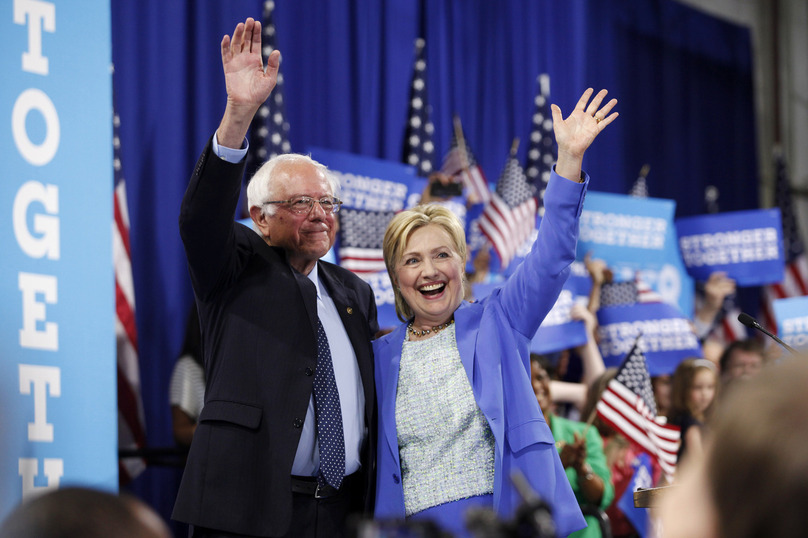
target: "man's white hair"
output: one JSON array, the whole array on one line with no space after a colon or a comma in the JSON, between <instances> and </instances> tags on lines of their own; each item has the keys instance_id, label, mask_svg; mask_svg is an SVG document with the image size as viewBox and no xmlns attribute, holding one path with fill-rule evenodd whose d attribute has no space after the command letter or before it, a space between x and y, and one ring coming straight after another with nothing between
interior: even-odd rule
<instances>
[{"instance_id":1,"label":"man's white hair","mask_svg":"<svg viewBox=\"0 0 808 538\"><path fill-rule=\"evenodd\" d=\"M314 160L308 155L290 153L275 156L262 165L255 173L248 184L247 191L248 207L258 206L267 215L273 215L277 209L275 204L262 205L266 202L275 200L277 189L278 174L274 170L280 165L296 163L306 163L313 166L324 175L329 184L333 196L338 198L340 185L336 176L324 165Z\"/></svg>"}]
</instances>

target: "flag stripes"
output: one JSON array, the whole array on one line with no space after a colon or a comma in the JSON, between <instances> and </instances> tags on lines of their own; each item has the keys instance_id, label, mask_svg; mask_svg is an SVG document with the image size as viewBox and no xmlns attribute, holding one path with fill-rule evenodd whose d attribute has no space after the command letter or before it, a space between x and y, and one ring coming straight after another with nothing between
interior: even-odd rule
<instances>
[{"instance_id":1,"label":"flag stripes","mask_svg":"<svg viewBox=\"0 0 808 538\"><path fill-rule=\"evenodd\" d=\"M377 272L386 270L383 258L383 253L381 249L366 249L345 247L339 249L340 257L340 265L345 268L357 273L368 272Z\"/></svg>"},{"instance_id":2,"label":"flag stripes","mask_svg":"<svg viewBox=\"0 0 808 538\"><path fill-rule=\"evenodd\" d=\"M454 131L449 150L445 156L441 168L441 172L451 177L460 176L470 200L474 203L482 203L487 202L492 198L488 182L482 170L477 163L465 139L459 119L456 115L454 121Z\"/></svg>"},{"instance_id":3,"label":"flag stripes","mask_svg":"<svg viewBox=\"0 0 808 538\"><path fill-rule=\"evenodd\" d=\"M119 117L114 113L113 125L114 129L114 159L113 163L115 183L113 194L112 250L115 279L116 306L117 390L118 398L118 449L138 449L146 447L145 420L140 388L140 379L135 308L135 296L131 262L130 225L125 183L120 158ZM145 461L139 458L126 458L119 461L119 479L124 484L138 475L145 469Z\"/></svg>"},{"instance_id":4,"label":"flag stripes","mask_svg":"<svg viewBox=\"0 0 808 538\"><path fill-rule=\"evenodd\" d=\"M356 273L372 273L386 270L383 257L382 242L387 225L396 213L389 211L372 211L348 208L344 208L339 213L340 223L339 236L340 240L338 250L339 264L343 267Z\"/></svg>"},{"instance_id":5,"label":"flag stripes","mask_svg":"<svg viewBox=\"0 0 808 538\"><path fill-rule=\"evenodd\" d=\"M619 383L612 380L597 406L597 410L602 419L621 432L628 438L633 440L651 454L656 454L663 470L670 475L674 474L680 437L679 428L664 423L655 418L648 408L642 404L641 398Z\"/></svg>"},{"instance_id":6,"label":"flag stripes","mask_svg":"<svg viewBox=\"0 0 808 538\"><path fill-rule=\"evenodd\" d=\"M671 477L675 471L681 430L676 426L668 425L658 418L652 388L644 354L639 347L639 337L614 377L608 384L596 406L596 412L601 419L657 460L663 471Z\"/></svg>"},{"instance_id":7,"label":"flag stripes","mask_svg":"<svg viewBox=\"0 0 808 538\"><path fill-rule=\"evenodd\" d=\"M512 151L507 161L496 187L484 209L479 224L481 231L489 240L500 258L502 269L506 268L514 258L522 244L529 239L535 227L536 213L538 208L536 199L532 196L532 190L520 165Z\"/></svg>"}]
</instances>

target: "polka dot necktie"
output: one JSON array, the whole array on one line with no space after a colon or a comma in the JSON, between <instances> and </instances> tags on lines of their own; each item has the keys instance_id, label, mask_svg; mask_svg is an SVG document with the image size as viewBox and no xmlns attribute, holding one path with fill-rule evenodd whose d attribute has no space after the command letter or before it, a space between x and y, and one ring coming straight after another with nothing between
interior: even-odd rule
<instances>
[{"instance_id":1,"label":"polka dot necktie","mask_svg":"<svg viewBox=\"0 0 808 538\"><path fill-rule=\"evenodd\" d=\"M338 489L344 477L345 463L345 451L342 418L340 400L335 378L329 344L322 324L318 318L317 338L318 342L318 361L314 379L314 392L317 432L320 454L320 472L318 476L318 482L322 487L326 483Z\"/></svg>"}]
</instances>

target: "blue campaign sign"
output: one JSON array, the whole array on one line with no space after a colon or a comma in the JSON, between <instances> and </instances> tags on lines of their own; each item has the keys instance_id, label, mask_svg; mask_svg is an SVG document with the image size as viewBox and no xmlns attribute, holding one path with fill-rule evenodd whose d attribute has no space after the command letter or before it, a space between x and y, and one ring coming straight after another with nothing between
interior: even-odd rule
<instances>
[{"instance_id":1,"label":"blue campaign sign","mask_svg":"<svg viewBox=\"0 0 808 538\"><path fill-rule=\"evenodd\" d=\"M532 339L530 350L532 353L543 354L555 352L583 345L587 342L587 335L583 321L572 319L570 313L574 304L579 303L584 305L588 304L588 296L592 283L583 263L574 261L571 268L571 274L560 293L559 297Z\"/></svg>"},{"instance_id":2,"label":"blue campaign sign","mask_svg":"<svg viewBox=\"0 0 808 538\"><path fill-rule=\"evenodd\" d=\"M740 286L754 286L780 282L784 275L784 261L781 218L779 209L761 209L682 218L676 221L680 250L688 273L697 280L707 281L712 272L723 271Z\"/></svg>"},{"instance_id":3,"label":"blue campaign sign","mask_svg":"<svg viewBox=\"0 0 808 538\"><path fill-rule=\"evenodd\" d=\"M782 299L778 299L773 302L773 308L778 329L778 335L786 344L799 350L803 350L808 349L808 296L801 296L792 298Z\"/></svg>"},{"instance_id":4,"label":"blue campaign sign","mask_svg":"<svg viewBox=\"0 0 808 538\"><path fill-rule=\"evenodd\" d=\"M597 315L599 323L598 332L600 348L606 367L619 366L639 336L639 345L646 357L650 375L654 376L672 373L681 360L691 357L702 357L701 348L689 320L675 306L664 303L638 303L633 305L600 308Z\"/></svg>"},{"instance_id":5,"label":"blue campaign sign","mask_svg":"<svg viewBox=\"0 0 808 538\"><path fill-rule=\"evenodd\" d=\"M602 259L608 263L617 262L628 266L633 265L636 270L642 269L646 263L662 263L666 261L665 251L666 233L671 225L676 202L661 199L641 198L615 194L594 192L590 191L587 195L580 221L580 235L578 245L578 256L581 260L587 252L591 252L593 257Z\"/></svg>"},{"instance_id":6,"label":"blue campaign sign","mask_svg":"<svg viewBox=\"0 0 808 538\"><path fill-rule=\"evenodd\" d=\"M650 457L647 453L640 453L631 464L633 470L633 474L630 482L617 502L618 507L629 520L639 536L644 537L649 534L649 508L639 508L634 506L634 493L639 489L647 489L653 487L653 470Z\"/></svg>"},{"instance_id":7,"label":"blue campaign sign","mask_svg":"<svg viewBox=\"0 0 808 538\"><path fill-rule=\"evenodd\" d=\"M411 205L411 196L416 195L420 198L421 190L416 191L410 187L417 179L414 167L398 163L324 148L313 147L308 150L312 158L328 166L339 178L341 187L340 197L344 203L343 207L373 211L399 211Z\"/></svg>"},{"instance_id":8,"label":"blue campaign sign","mask_svg":"<svg viewBox=\"0 0 808 538\"><path fill-rule=\"evenodd\" d=\"M591 253L592 257L604 260L613 271L617 282L634 280L636 275L652 289L661 295L665 302L677 305L682 312L693 312L694 288L692 279L685 270L679 251L673 220L675 202L671 200L635 197L589 191L587 195L581 217L577 259L582 261L587 253Z\"/></svg>"},{"instance_id":9,"label":"blue campaign sign","mask_svg":"<svg viewBox=\"0 0 808 538\"><path fill-rule=\"evenodd\" d=\"M112 261L113 165L110 17L109 2L89 0L61 4L39 0L16 0L6 5L0 25L0 70L4 74L0 92L5 127L0 130L0 144L4 161L0 195L4 223L0 228L0 304L0 433L0 520L21 501L47 488L76 483L116 491L118 484L114 274Z\"/></svg>"},{"instance_id":10,"label":"blue campaign sign","mask_svg":"<svg viewBox=\"0 0 808 538\"><path fill-rule=\"evenodd\" d=\"M387 225L392 217L398 212L418 202L426 181L415 176L414 168L403 164L321 148L310 148L309 152L314 159L326 165L339 179L341 186L340 198L344 201L339 216L340 228L335 248L337 260L340 265L353 271L370 284L375 293L380 328L394 327L401 323L396 314L393 289L383 261L382 242Z\"/></svg>"}]
</instances>

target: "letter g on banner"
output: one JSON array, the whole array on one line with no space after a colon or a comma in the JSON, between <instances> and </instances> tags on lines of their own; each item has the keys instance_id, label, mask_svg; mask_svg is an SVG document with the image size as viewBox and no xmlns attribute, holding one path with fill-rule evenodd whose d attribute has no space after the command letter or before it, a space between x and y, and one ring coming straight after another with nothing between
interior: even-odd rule
<instances>
[{"instance_id":1,"label":"letter g on banner","mask_svg":"<svg viewBox=\"0 0 808 538\"><path fill-rule=\"evenodd\" d=\"M33 258L41 258L45 256L52 260L58 260L60 256L59 218L59 198L58 187L54 185L44 185L36 181L29 181L20 187L14 201L13 210L13 225L15 236L20 247L27 255ZM49 215L36 214L33 219L33 231L41 235L38 237L32 234L28 226L27 216L29 207L36 202L41 203Z\"/></svg>"}]
</instances>

